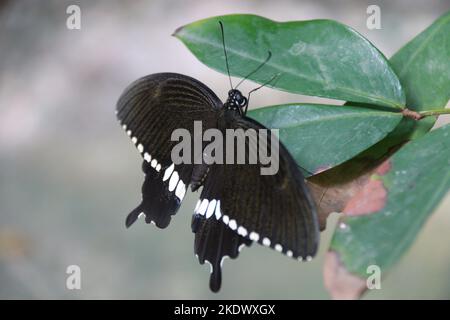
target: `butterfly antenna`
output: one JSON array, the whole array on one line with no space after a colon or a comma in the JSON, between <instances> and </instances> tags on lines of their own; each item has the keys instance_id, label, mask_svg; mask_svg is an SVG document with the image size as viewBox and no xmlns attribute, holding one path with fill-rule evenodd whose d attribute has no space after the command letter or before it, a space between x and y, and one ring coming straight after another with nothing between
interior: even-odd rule
<instances>
[{"instance_id":1,"label":"butterfly antenna","mask_svg":"<svg viewBox=\"0 0 450 320\"><path fill-rule=\"evenodd\" d=\"M227 71L231 88L232 90L233 88L232 82L229 69L229 66L227 54L225 43L224 29L223 24L220 20L219 22L221 30L222 39L223 47L225 58Z\"/></svg>"},{"instance_id":2,"label":"butterfly antenna","mask_svg":"<svg viewBox=\"0 0 450 320\"><path fill-rule=\"evenodd\" d=\"M252 93L258 90L267 85L273 81L276 80L274 84L274 86L276 82L279 78L281 74L279 73L275 75L267 81L258 87L253 89L248 93L247 102L244 112L245 115L247 112L248 106L250 101L250 97L251 93Z\"/></svg>"},{"instance_id":3,"label":"butterfly antenna","mask_svg":"<svg viewBox=\"0 0 450 320\"><path fill-rule=\"evenodd\" d=\"M247 79L261 69L270 59L272 55L271 51L268 51L268 55L266 59L254 70L251 72L245 77L240 81L236 87L236 88Z\"/></svg>"}]
</instances>

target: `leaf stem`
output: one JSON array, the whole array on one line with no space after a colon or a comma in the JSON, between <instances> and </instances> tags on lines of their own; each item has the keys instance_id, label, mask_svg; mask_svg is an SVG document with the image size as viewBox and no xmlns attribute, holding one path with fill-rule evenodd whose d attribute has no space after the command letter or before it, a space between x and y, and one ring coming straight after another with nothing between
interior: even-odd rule
<instances>
[{"instance_id":1,"label":"leaf stem","mask_svg":"<svg viewBox=\"0 0 450 320\"><path fill-rule=\"evenodd\" d=\"M450 114L450 109L439 109L435 110L432 110L422 111L418 113L421 115L421 118L429 116L433 116L446 114Z\"/></svg>"},{"instance_id":2,"label":"leaf stem","mask_svg":"<svg viewBox=\"0 0 450 320\"><path fill-rule=\"evenodd\" d=\"M400 112L402 113L404 117L410 118L415 120L419 120L423 118L423 116L418 112L411 110L407 108L405 108Z\"/></svg>"},{"instance_id":3,"label":"leaf stem","mask_svg":"<svg viewBox=\"0 0 450 320\"><path fill-rule=\"evenodd\" d=\"M405 117L411 118L415 120L420 120L426 117L431 116L436 116L446 114L450 114L450 109L438 109L434 110L418 111L411 110L407 108L403 108L401 112Z\"/></svg>"}]
</instances>

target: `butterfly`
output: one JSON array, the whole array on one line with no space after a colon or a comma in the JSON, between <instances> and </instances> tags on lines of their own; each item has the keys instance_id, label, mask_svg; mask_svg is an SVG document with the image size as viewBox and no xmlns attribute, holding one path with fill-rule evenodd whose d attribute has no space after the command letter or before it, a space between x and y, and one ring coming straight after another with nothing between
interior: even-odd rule
<instances>
[{"instance_id":1,"label":"butterfly","mask_svg":"<svg viewBox=\"0 0 450 320\"><path fill-rule=\"evenodd\" d=\"M118 100L116 112L118 120L143 158L142 169L145 175L142 191L142 202L126 217L126 227L130 226L141 216L145 217L145 222L154 224L159 228L166 228L180 207L189 186L192 191L202 190L192 217L191 229L195 235L194 251L200 263L210 262L211 270L209 285L213 293L220 290L222 279L222 264L226 257L237 258L242 247L249 246L255 242L283 253L287 256L302 261L309 261L317 252L319 241L319 229L316 208L298 166L283 144L279 143L279 171L272 175L260 175L261 164L209 164L173 163L171 153L177 142L171 139L173 131L181 128L193 134L195 121L201 121L204 130L214 128L223 131L228 130L267 129L261 124L246 116L250 95L246 98L236 87L229 90L227 99L224 104L212 90L199 81L188 76L175 73L156 73L139 79L128 86ZM220 24L223 38L225 59L229 70L222 24ZM208 146L206 141L201 148Z\"/></svg>"}]
</instances>

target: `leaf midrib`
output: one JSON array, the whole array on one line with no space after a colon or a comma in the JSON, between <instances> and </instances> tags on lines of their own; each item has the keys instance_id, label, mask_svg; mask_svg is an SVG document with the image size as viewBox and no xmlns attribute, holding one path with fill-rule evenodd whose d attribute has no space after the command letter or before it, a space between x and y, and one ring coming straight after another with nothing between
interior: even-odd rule
<instances>
[{"instance_id":1,"label":"leaf midrib","mask_svg":"<svg viewBox=\"0 0 450 320\"><path fill-rule=\"evenodd\" d=\"M340 86L336 86L335 88L362 98L367 98L373 101L378 101L384 105L390 106L396 109L402 108L403 106L397 102L393 100L387 100L382 97L368 93L363 92L352 88ZM305 79L311 82L317 83L323 86L323 82L313 78L308 77L304 75L292 72L290 69L286 69L277 64L269 61L267 65L271 66L278 70L282 71L291 75L291 76ZM196 36L189 33L183 33L186 39L209 45L217 49L223 48L221 44L220 45L216 42L212 42L205 38ZM249 55L244 52L237 50L233 48L227 47L227 51L236 54L236 55L256 62L261 63L263 60Z\"/></svg>"},{"instance_id":2,"label":"leaf midrib","mask_svg":"<svg viewBox=\"0 0 450 320\"><path fill-rule=\"evenodd\" d=\"M386 261L385 265L388 267L394 263L396 258L402 255L405 251L405 243L408 249L407 243L411 238L414 239L417 234L417 230L420 230L420 225L425 223L425 220L417 221L420 219L415 219L410 223L414 224L415 228L409 228L406 234L401 242L402 243L401 247L399 244L393 251L393 253ZM428 213L421 215L427 217L431 216L433 212L432 212L431 208L437 204L438 204L438 200L435 199L442 196L436 192L429 198L429 200L423 211ZM445 178L444 178L439 186L440 187L444 186L450 178L450 171L448 171Z\"/></svg>"},{"instance_id":3,"label":"leaf midrib","mask_svg":"<svg viewBox=\"0 0 450 320\"><path fill-rule=\"evenodd\" d=\"M307 121L298 122L295 124L290 125L281 127L278 129L286 129L300 126L317 122L319 122L337 120L344 118L350 119L351 118L360 118L364 117L368 115L374 115L382 117L396 117L400 116L401 118L401 114L392 112L392 113L369 112L365 113L360 112L356 113L352 113L350 115L349 117L349 113L343 113L337 114L306 120Z\"/></svg>"},{"instance_id":4,"label":"leaf midrib","mask_svg":"<svg viewBox=\"0 0 450 320\"><path fill-rule=\"evenodd\" d=\"M403 77L406 72L407 72L410 65L415 59L417 56L426 46L441 28L447 23L450 18L450 15L449 15L441 21L436 27L436 29L432 31L429 35L422 43L415 52L414 52L403 66L400 72L398 73L399 77Z\"/></svg>"}]
</instances>

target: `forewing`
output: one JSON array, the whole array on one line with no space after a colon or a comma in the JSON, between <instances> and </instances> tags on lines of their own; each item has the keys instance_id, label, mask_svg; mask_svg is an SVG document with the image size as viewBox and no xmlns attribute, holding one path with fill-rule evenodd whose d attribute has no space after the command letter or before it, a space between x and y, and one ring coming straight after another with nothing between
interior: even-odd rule
<instances>
[{"instance_id":1,"label":"forewing","mask_svg":"<svg viewBox=\"0 0 450 320\"><path fill-rule=\"evenodd\" d=\"M188 131L193 139L194 121L201 121L203 130L217 126L217 117L221 102L213 92L202 83L192 78L180 74L168 73L158 73L141 78L127 87L117 103L117 117L126 132L144 159L143 168L145 179L142 189L142 203L128 215L126 222L128 228L143 212L147 223L154 222L158 227L163 228L167 227L170 221L170 216L176 213L184 196L192 174L192 164L174 164L171 159L172 148L179 142L170 140L175 129L184 129Z\"/></svg>"}]
</instances>

